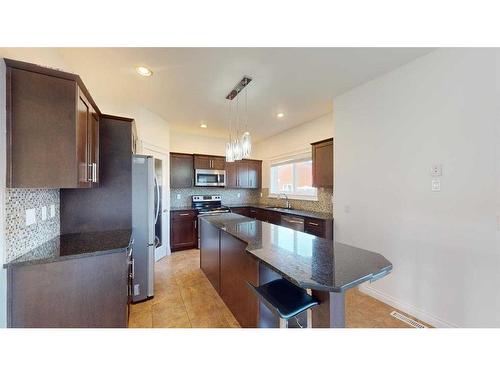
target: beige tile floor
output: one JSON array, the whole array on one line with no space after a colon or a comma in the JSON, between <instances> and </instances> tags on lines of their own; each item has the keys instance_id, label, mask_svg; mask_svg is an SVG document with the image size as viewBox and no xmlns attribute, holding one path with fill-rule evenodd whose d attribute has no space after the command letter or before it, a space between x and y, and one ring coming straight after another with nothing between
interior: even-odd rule
<instances>
[{"instance_id":1,"label":"beige tile floor","mask_svg":"<svg viewBox=\"0 0 500 375\"><path fill-rule=\"evenodd\" d=\"M148 301L132 305L129 324L130 328L237 328L239 324L219 296L199 267L199 250L188 250L174 253L155 264L155 297ZM360 292L355 288L346 293L346 326L352 328L368 328L372 327L387 328L410 328L409 326L389 315L393 308L375 299Z\"/></svg>"}]
</instances>

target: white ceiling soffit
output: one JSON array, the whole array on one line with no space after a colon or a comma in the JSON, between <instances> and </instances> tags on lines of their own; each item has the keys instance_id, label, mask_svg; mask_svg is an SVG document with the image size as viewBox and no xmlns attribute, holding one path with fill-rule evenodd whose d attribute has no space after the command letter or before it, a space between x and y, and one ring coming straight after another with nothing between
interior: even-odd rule
<instances>
[{"instance_id":1,"label":"white ceiling soffit","mask_svg":"<svg viewBox=\"0 0 500 375\"><path fill-rule=\"evenodd\" d=\"M332 98L433 50L428 48L63 48L59 50L64 58L82 77L102 111L127 116L127 108L143 106L168 121L171 127L189 133L220 137L227 135L228 109L225 96L245 74L254 78L248 87L249 119L250 131L255 139L262 139L318 117L332 111ZM144 65L153 71L152 77L143 77L137 74L135 68ZM280 119L276 118L277 112L284 112L285 116ZM202 122L208 125L208 129L199 129Z\"/></svg>"}]
</instances>

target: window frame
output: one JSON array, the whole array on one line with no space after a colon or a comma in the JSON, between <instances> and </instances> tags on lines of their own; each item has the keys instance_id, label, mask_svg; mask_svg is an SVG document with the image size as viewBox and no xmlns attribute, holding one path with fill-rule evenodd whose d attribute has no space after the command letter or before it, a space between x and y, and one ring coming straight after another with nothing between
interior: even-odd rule
<instances>
[{"instance_id":1,"label":"window frame","mask_svg":"<svg viewBox=\"0 0 500 375\"><path fill-rule=\"evenodd\" d=\"M318 189L313 186L314 194L310 195L306 195L291 193L292 194L284 193L277 193L272 191L273 187L273 175L272 171L273 167L277 167L281 165L295 164L301 162L308 161L312 161L312 152L303 153L303 152L298 154L292 155L284 159L272 160L269 165L269 189L268 198L278 198L284 194L286 194L289 199L298 200L318 201ZM296 183L295 165L293 168L293 188L296 188ZM313 172L311 167L311 173Z\"/></svg>"}]
</instances>

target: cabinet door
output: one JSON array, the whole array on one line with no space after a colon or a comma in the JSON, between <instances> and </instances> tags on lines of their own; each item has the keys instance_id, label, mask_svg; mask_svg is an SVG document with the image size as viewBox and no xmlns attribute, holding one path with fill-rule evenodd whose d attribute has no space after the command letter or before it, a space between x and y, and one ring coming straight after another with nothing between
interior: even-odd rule
<instances>
[{"instance_id":1,"label":"cabinet door","mask_svg":"<svg viewBox=\"0 0 500 375\"><path fill-rule=\"evenodd\" d=\"M236 162L229 162L225 164L226 176L226 187L231 188L236 188L237 186L237 171Z\"/></svg>"},{"instance_id":2,"label":"cabinet door","mask_svg":"<svg viewBox=\"0 0 500 375\"><path fill-rule=\"evenodd\" d=\"M91 178L89 162L89 150L88 146L91 112L91 106L81 92L79 92L78 101L78 111L76 129L76 150L78 170L78 183L79 187L91 187Z\"/></svg>"},{"instance_id":3,"label":"cabinet door","mask_svg":"<svg viewBox=\"0 0 500 375\"><path fill-rule=\"evenodd\" d=\"M201 220L200 221L200 267L219 294L220 292L220 233L219 229L213 225Z\"/></svg>"},{"instance_id":4,"label":"cabinet door","mask_svg":"<svg viewBox=\"0 0 500 375\"><path fill-rule=\"evenodd\" d=\"M231 212L237 214L242 215L248 217L250 217L250 208L248 207L233 207L235 208L231 208Z\"/></svg>"},{"instance_id":5,"label":"cabinet door","mask_svg":"<svg viewBox=\"0 0 500 375\"><path fill-rule=\"evenodd\" d=\"M193 177L194 173L193 162L193 155L170 153L170 188L189 188L193 186Z\"/></svg>"},{"instance_id":6,"label":"cabinet door","mask_svg":"<svg viewBox=\"0 0 500 375\"><path fill-rule=\"evenodd\" d=\"M90 118L89 129L88 133L89 137L88 141L89 155L90 175L90 179L92 179L93 185L98 185L99 181L99 117L95 111L91 106L90 111Z\"/></svg>"},{"instance_id":7,"label":"cabinet door","mask_svg":"<svg viewBox=\"0 0 500 375\"><path fill-rule=\"evenodd\" d=\"M256 209L255 219L256 217L256 219L264 222L268 222L269 221L268 212L267 210L260 209Z\"/></svg>"},{"instance_id":8,"label":"cabinet door","mask_svg":"<svg viewBox=\"0 0 500 375\"><path fill-rule=\"evenodd\" d=\"M212 157L211 160L212 169L219 170L224 170L225 168L225 158L219 157Z\"/></svg>"},{"instance_id":9,"label":"cabinet door","mask_svg":"<svg viewBox=\"0 0 500 375\"><path fill-rule=\"evenodd\" d=\"M246 163L248 163L248 187L251 188L260 188L261 186L261 176L262 162L260 161L254 160L250 160Z\"/></svg>"},{"instance_id":10,"label":"cabinet door","mask_svg":"<svg viewBox=\"0 0 500 375\"><path fill-rule=\"evenodd\" d=\"M313 186L318 187L325 187L329 188L333 187L333 139L329 139L327 140L318 142L312 144L313 179Z\"/></svg>"},{"instance_id":11,"label":"cabinet door","mask_svg":"<svg viewBox=\"0 0 500 375\"><path fill-rule=\"evenodd\" d=\"M194 168L197 169L212 169L211 166L211 159L209 156L203 155L194 155Z\"/></svg>"},{"instance_id":12,"label":"cabinet door","mask_svg":"<svg viewBox=\"0 0 500 375\"><path fill-rule=\"evenodd\" d=\"M224 232L220 232L220 294L223 300L243 328L256 328L258 325L258 308L259 302L256 296L247 285L247 281L254 285L258 285L258 274L259 272L258 261L245 252L247 244Z\"/></svg>"},{"instance_id":13,"label":"cabinet door","mask_svg":"<svg viewBox=\"0 0 500 375\"><path fill-rule=\"evenodd\" d=\"M171 212L171 219L170 228L171 237L170 241L172 250L188 249L197 247L198 238L197 231L197 219L196 212L191 210L185 211L177 211Z\"/></svg>"},{"instance_id":14,"label":"cabinet door","mask_svg":"<svg viewBox=\"0 0 500 375\"><path fill-rule=\"evenodd\" d=\"M246 160L242 160L237 162L237 186L241 188L248 188L249 186L248 164Z\"/></svg>"}]
</instances>

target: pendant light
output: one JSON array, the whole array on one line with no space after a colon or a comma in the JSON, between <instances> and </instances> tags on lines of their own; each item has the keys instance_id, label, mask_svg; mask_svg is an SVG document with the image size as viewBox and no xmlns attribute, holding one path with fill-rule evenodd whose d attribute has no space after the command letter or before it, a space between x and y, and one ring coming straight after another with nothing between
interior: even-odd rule
<instances>
[{"instance_id":1,"label":"pendant light","mask_svg":"<svg viewBox=\"0 0 500 375\"><path fill-rule=\"evenodd\" d=\"M251 138L250 134L248 130L248 107L247 90L245 90L245 128L242 136L241 138L242 158L246 158L250 157L251 153Z\"/></svg>"},{"instance_id":2,"label":"pendant light","mask_svg":"<svg viewBox=\"0 0 500 375\"><path fill-rule=\"evenodd\" d=\"M228 121L229 127L229 132L228 141L226 144L226 162L234 162L250 156L251 152L251 138L248 129L248 104L247 93L245 90L245 115L244 126L242 123L239 105L239 99L238 95L250 82L252 78L245 76L233 89L226 97L229 101L228 109L229 117ZM232 105L232 100L236 97L236 108L235 113L233 116Z\"/></svg>"}]
</instances>

